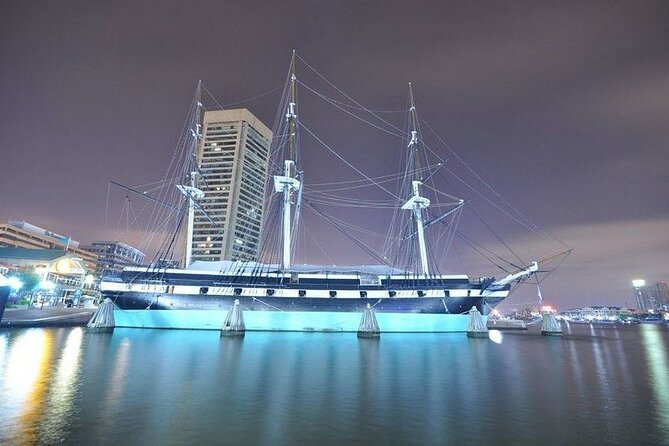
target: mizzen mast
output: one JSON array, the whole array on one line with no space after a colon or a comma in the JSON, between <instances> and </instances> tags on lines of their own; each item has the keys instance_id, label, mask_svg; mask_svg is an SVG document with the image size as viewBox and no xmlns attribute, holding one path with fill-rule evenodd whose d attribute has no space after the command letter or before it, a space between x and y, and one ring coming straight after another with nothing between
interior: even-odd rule
<instances>
[{"instance_id":1,"label":"mizzen mast","mask_svg":"<svg viewBox=\"0 0 669 446\"><path fill-rule=\"evenodd\" d=\"M422 183L420 164L419 141L419 136L417 118L411 83L409 83L410 111L410 117L411 137L408 146L413 162L412 187L413 196L402 206L402 209L412 211L416 225L416 231L418 235L419 250L421 263L422 274L426 276L429 275L429 271L424 230L423 209L430 207L430 199L420 196L420 187Z\"/></svg>"},{"instance_id":2,"label":"mizzen mast","mask_svg":"<svg viewBox=\"0 0 669 446\"><path fill-rule=\"evenodd\" d=\"M282 266L284 270L290 269L291 263L291 197L293 192L299 190L301 185L299 181L295 178L296 174L295 166L297 147L297 92L296 87L297 79L295 73L295 64L296 58L295 51L293 51L290 67L290 97L287 108L286 117L288 129L288 155L286 160L284 160L284 176L274 176L274 182L275 192L283 192L283 251Z\"/></svg>"}]
</instances>

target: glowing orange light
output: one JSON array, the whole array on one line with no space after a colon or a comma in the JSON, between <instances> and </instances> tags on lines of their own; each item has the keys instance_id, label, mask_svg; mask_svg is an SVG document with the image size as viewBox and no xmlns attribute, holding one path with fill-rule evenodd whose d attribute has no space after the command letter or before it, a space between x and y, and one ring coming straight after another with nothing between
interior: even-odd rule
<instances>
[{"instance_id":1,"label":"glowing orange light","mask_svg":"<svg viewBox=\"0 0 669 446\"><path fill-rule=\"evenodd\" d=\"M69 274L72 270L73 268L72 263L70 259L60 259L56 264L56 269L58 273L63 274Z\"/></svg>"}]
</instances>

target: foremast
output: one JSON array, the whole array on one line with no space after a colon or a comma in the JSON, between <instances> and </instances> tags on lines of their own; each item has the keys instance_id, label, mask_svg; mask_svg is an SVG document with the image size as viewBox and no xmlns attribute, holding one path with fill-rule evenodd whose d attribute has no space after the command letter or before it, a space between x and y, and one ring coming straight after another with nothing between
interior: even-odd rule
<instances>
[{"instance_id":1,"label":"foremast","mask_svg":"<svg viewBox=\"0 0 669 446\"><path fill-rule=\"evenodd\" d=\"M402 207L405 210L412 210L416 227L416 232L418 236L419 251L421 263L421 273L425 276L429 276L429 270L426 246L424 229L423 210L430 206L430 200L420 195L420 187L422 183L420 164L418 122L411 84L409 82L410 112L410 120L411 134L408 148L413 161L412 164L413 169L412 178L412 195Z\"/></svg>"},{"instance_id":2,"label":"foremast","mask_svg":"<svg viewBox=\"0 0 669 446\"><path fill-rule=\"evenodd\" d=\"M291 266L291 201L293 192L298 191L302 185L296 178L296 172L295 165L297 153L297 98L295 66L296 58L295 51L293 51L290 67L290 97L287 108L286 116L288 131L288 155L286 160L284 160L284 176L274 175L274 185L275 191L283 193L283 217L282 221L283 243L283 247L282 266L283 270L289 270Z\"/></svg>"}]
</instances>

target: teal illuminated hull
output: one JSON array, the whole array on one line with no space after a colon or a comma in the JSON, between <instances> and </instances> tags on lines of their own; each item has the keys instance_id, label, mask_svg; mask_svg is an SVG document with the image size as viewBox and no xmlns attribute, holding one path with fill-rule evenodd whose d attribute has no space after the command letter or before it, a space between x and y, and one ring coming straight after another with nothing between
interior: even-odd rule
<instances>
[{"instance_id":1,"label":"teal illuminated hull","mask_svg":"<svg viewBox=\"0 0 669 446\"><path fill-rule=\"evenodd\" d=\"M293 312L271 311L244 311L243 317L247 331L306 331L329 332L357 332L363 313L349 312ZM221 330L228 311L202 310L123 310L117 308L114 312L116 327L174 329ZM465 332L470 317L465 314L387 313L375 313L381 332L411 333L416 332ZM487 315L482 318L487 321Z\"/></svg>"}]
</instances>

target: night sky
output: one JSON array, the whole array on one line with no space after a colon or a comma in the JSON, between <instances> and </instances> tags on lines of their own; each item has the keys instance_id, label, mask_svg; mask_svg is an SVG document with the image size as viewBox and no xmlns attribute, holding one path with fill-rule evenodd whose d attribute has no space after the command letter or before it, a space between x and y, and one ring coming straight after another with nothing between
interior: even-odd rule
<instances>
[{"instance_id":1,"label":"night sky","mask_svg":"<svg viewBox=\"0 0 669 446\"><path fill-rule=\"evenodd\" d=\"M160 179L171 156L198 79L224 104L248 98L283 84L292 49L355 98L373 108L395 110L405 107L407 82L412 81L421 116L503 196L575 251L544 283L543 296L562 309L590 304L634 305L631 280L640 277L650 281L669 280L669 5L667 1L540 2L441 2L309 2L191 1L95 2L57 1L2 1L0 11L0 221L23 219L85 242L115 237L106 214L109 179L133 186ZM382 154L363 137L358 138L333 121L327 129L331 144L353 160L362 152L361 164ZM246 106L270 126L273 121L279 97L270 95ZM553 253L525 246L525 238L508 241L526 255ZM341 263L356 263L357 252L333 254ZM319 110L308 117L306 106L300 117L315 124ZM508 300L507 306L523 302L522 293ZM328 176L315 165L310 177Z\"/></svg>"}]
</instances>

